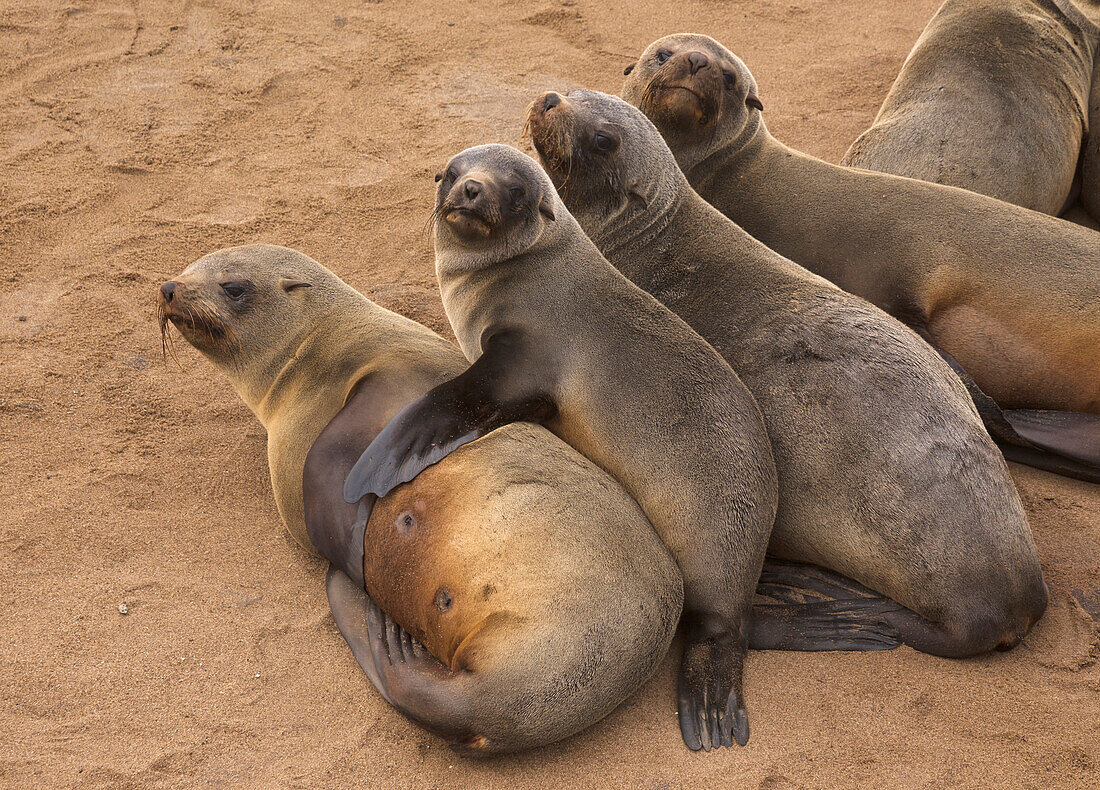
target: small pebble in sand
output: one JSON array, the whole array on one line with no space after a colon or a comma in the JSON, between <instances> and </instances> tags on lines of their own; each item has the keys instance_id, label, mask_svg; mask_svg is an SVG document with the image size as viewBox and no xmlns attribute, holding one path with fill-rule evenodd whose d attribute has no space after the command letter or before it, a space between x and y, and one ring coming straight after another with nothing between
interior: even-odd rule
<instances>
[{"instance_id":1,"label":"small pebble in sand","mask_svg":"<svg viewBox=\"0 0 1100 790\"><path fill-rule=\"evenodd\" d=\"M125 603L121 603L118 607L119 613L123 615L127 615L129 610L127 605Z\"/></svg>"}]
</instances>

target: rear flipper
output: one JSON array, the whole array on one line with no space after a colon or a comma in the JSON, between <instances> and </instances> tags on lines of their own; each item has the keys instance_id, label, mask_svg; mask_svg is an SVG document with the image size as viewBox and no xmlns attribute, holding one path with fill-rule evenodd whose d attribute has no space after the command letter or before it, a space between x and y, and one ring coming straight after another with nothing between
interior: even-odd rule
<instances>
[{"instance_id":1,"label":"rear flipper","mask_svg":"<svg viewBox=\"0 0 1100 790\"><path fill-rule=\"evenodd\" d=\"M872 651L893 649L903 643L898 631L886 617L888 613L902 611L904 607L848 578L816 566L767 557L757 588L757 595L782 602L778 604L754 604L749 637L749 649L807 651Z\"/></svg>"},{"instance_id":2,"label":"rear flipper","mask_svg":"<svg viewBox=\"0 0 1100 790\"><path fill-rule=\"evenodd\" d=\"M768 557L756 593L783 603L754 605L748 643L751 649L814 651L871 651L892 649L903 644L925 653L947 657L964 657L1014 646L1040 617L1046 605L1046 588L1038 577L1029 593L1020 597L1015 606L992 606L980 590L971 591L966 602L945 600L943 623L936 623L858 583L824 568Z\"/></svg>"},{"instance_id":3,"label":"rear flipper","mask_svg":"<svg viewBox=\"0 0 1100 790\"><path fill-rule=\"evenodd\" d=\"M749 725L743 694L743 664L747 646L741 629L709 632L689 615L685 615L685 643L681 662L678 689L678 707L679 723L685 744L693 751L732 746L734 742L745 747L749 737Z\"/></svg>"},{"instance_id":4,"label":"rear flipper","mask_svg":"<svg viewBox=\"0 0 1100 790\"><path fill-rule=\"evenodd\" d=\"M384 699L421 727L444 738L457 751L473 751L482 748L484 739L472 731L463 720L463 715L473 709L469 679L464 672L453 672L433 656L376 605L363 589L357 587L346 574L331 566L326 579L327 594L334 619L360 666Z\"/></svg>"},{"instance_id":5,"label":"rear flipper","mask_svg":"<svg viewBox=\"0 0 1100 790\"><path fill-rule=\"evenodd\" d=\"M916 331L929 342L958 375L968 390L985 426L1007 459L1068 477L1100 484L1100 415L1072 412L1020 410L1004 410L985 393L952 355L935 345L927 332L915 327Z\"/></svg>"},{"instance_id":6,"label":"rear flipper","mask_svg":"<svg viewBox=\"0 0 1100 790\"><path fill-rule=\"evenodd\" d=\"M1096 483L1100 477L1100 415L1084 413L1037 410L1007 410L1002 413L1016 433L1031 444L1035 448L1055 453L1092 471Z\"/></svg>"}]
</instances>

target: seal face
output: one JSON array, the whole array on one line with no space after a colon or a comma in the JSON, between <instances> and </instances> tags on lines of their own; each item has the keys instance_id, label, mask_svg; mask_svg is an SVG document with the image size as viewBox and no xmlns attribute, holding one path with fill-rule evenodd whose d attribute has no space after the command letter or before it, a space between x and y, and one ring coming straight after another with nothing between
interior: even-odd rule
<instances>
[{"instance_id":1,"label":"seal face","mask_svg":"<svg viewBox=\"0 0 1100 790\"><path fill-rule=\"evenodd\" d=\"M402 406L465 368L461 352L430 330L371 303L308 257L284 248L257 245L220 251L199 260L159 290L162 329L171 322L225 374L267 428L271 478L281 516L299 542L331 560L327 589L334 619L366 674L384 698L410 718L464 751L497 752L527 748L564 738L608 714L654 670L671 642L682 605L682 583L674 562L637 505L611 477L542 428L527 424L508 425L457 453L389 496L348 505L341 496L344 477L363 449Z\"/></svg>"},{"instance_id":2,"label":"seal face","mask_svg":"<svg viewBox=\"0 0 1100 790\"><path fill-rule=\"evenodd\" d=\"M675 34L653 42L627 72L621 96L645 113L662 133L685 171L746 130L754 110L760 113L764 109L755 80L744 63L718 42L708 36L697 34ZM690 150L687 159L681 159L681 149Z\"/></svg>"},{"instance_id":3,"label":"seal face","mask_svg":"<svg viewBox=\"0 0 1100 790\"><path fill-rule=\"evenodd\" d=\"M731 368L691 328L613 269L585 236L536 162L510 147L495 145L471 148L453 157L438 182L435 224L436 263L444 305L471 368L405 407L371 442L347 477L343 494L350 504L367 495L384 496L468 443L505 424L519 420L542 423L615 478L636 499L676 558L684 578L686 642L680 677L680 723L685 742L694 749L745 743L749 733L741 686L742 664L747 638L745 621L776 507L774 460L757 405ZM477 232L447 218L459 210L476 214ZM614 145L601 134L594 137L596 146Z\"/></svg>"},{"instance_id":4,"label":"seal face","mask_svg":"<svg viewBox=\"0 0 1100 790\"><path fill-rule=\"evenodd\" d=\"M780 486L780 506L769 544L770 554L824 566L856 579L819 584L817 568L766 569L758 593L779 582L805 592L803 600L784 595L779 603L755 608L750 643L755 647L790 649L882 649L900 641L938 655L967 655L1015 644L1041 615L1047 597L1024 511L1001 459L977 418L965 390L945 362L910 330L860 298L849 295L765 247L704 201L691 188L657 129L643 113L617 97L578 89L564 95L548 94L531 103L527 125L533 145L571 212L612 264L682 317L736 368L760 404L774 450ZM602 129L615 134L616 146L597 146L593 136ZM843 618L825 610L820 596L843 605Z\"/></svg>"}]
</instances>

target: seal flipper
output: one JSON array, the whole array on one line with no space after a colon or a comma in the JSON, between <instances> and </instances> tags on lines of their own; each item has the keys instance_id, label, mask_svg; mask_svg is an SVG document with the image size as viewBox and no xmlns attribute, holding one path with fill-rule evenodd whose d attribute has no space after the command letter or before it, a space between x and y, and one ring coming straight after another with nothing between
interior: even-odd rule
<instances>
[{"instance_id":1,"label":"seal flipper","mask_svg":"<svg viewBox=\"0 0 1100 790\"><path fill-rule=\"evenodd\" d=\"M1100 415L1072 412L1020 410L1003 410L975 381L952 355L934 343L926 329L910 323L911 327L932 346L957 374L970 394L984 425L1007 459L1067 477L1100 484Z\"/></svg>"},{"instance_id":2,"label":"seal flipper","mask_svg":"<svg viewBox=\"0 0 1100 790\"><path fill-rule=\"evenodd\" d=\"M1084 413L1038 410L1005 410L1004 417L1017 433L1036 447L1054 452L1064 457L1096 468L1096 473L1100 477L1100 415Z\"/></svg>"},{"instance_id":3,"label":"seal flipper","mask_svg":"<svg viewBox=\"0 0 1100 790\"><path fill-rule=\"evenodd\" d=\"M817 566L767 557L755 594L781 602L777 604L754 604L749 632L749 648L756 650L822 651L874 651L894 649L903 643L897 629L887 617L888 613L901 611L904 607L851 579Z\"/></svg>"},{"instance_id":4,"label":"seal flipper","mask_svg":"<svg viewBox=\"0 0 1100 790\"><path fill-rule=\"evenodd\" d=\"M681 663L678 688L679 723L684 742L693 751L732 746L735 741L742 746L746 745L749 737L749 726L742 688L743 665L746 651L745 641L736 633L724 632L715 636L696 633L698 626L688 623L688 632Z\"/></svg>"},{"instance_id":5,"label":"seal flipper","mask_svg":"<svg viewBox=\"0 0 1100 790\"><path fill-rule=\"evenodd\" d=\"M529 391L530 383L514 375L516 357L523 352L523 345L518 332L507 331L494 334L482 341L483 353L464 373L438 386L403 408L372 441L346 477L344 499L351 504L369 493L382 497L395 487L411 480L425 468L438 462L462 445L473 441L504 425L521 420L543 422L555 413L554 404L544 393Z\"/></svg>"},{"instance_id":6,"label":"seal flipper","mask_svg":"<svg viewBox=\"0 0 1100 790\"><path fill-rule=\"evenodd\" d=\"M473 709L462 673L453 672L433 656L375 604L368 594L339 569L331 566L325 581L331 610L337 626L365 674L386 701L419 726L447 740L458 751L477 750L483 739L462 726L463 716Z\"/></svg>"}]
</instances>

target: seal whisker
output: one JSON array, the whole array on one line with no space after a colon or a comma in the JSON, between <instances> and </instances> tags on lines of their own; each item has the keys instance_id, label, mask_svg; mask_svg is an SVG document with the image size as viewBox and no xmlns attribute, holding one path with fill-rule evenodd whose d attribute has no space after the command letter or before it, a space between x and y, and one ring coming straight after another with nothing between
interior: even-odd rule
<instances>
[{"instance_id":1,"label":"seal whisker","mask_svg":"<svg viewBox=\"0 0 1100 790\"><path fill-rule=\"evenodd\" d=\"M185 370L179 360L174 348L174 343L173 336L167 328L169 321L167 313L162 303L158 301L157 306L157 316L160 330L162 345L162 359L167 368L167 359L169 354L181 372Z\"/></svg>"}]
</instances>

